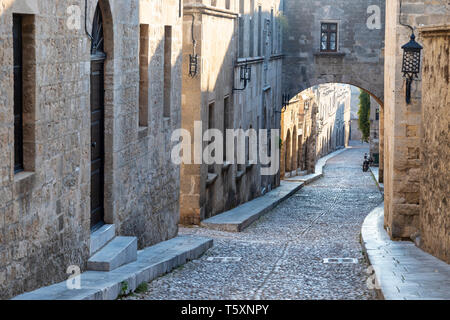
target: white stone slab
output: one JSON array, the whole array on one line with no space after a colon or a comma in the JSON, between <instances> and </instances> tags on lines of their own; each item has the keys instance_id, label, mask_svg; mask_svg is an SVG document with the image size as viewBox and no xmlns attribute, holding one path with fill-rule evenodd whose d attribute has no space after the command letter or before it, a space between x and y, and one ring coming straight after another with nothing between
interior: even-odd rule
<instances>
[{"instance_id":1,"label":"white stone slab","mask_svg":"<svg viewBox=\"0 0 450 320\"><path fill-rule=\"evenodd\" d=\"M400 241L398 242L390 240L388 235L384 228L384 203L377 208L366 218L362 228L362 236L363 244L368 258L375 272L377 288L378 293L386 300L450 300L450 265L427 253L417 247L411 242Z\"/></svg>"},{"instance_id":2,"label":"white stone slab","mask_svg":"<svg viewBox=\"0 0 450 320\"><path fill-rule=\"evenodd\" d=\"M91 234L90 245L90 256L92 256L102 248L115 237L115 225L111 224L106 224Z\"/></svg>"},{"instance_id":3,"label":"white stone slab","mask_svg":"<svg viewBox=\"0 0 450 320\"><path fill-rule=\"evenodd\" d=\"M136 261L137 257L137 237L116 237L103 248L88 260L88 270L97 271L111 271L121 266L131 262Z\"/></svg>"}]
</instances>

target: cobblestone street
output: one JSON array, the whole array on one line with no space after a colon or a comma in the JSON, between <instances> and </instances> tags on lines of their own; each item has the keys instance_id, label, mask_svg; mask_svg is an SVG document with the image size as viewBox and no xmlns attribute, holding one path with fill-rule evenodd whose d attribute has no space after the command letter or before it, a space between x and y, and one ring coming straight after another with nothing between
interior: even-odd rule
<instances>
[{"instance_id":1,"label":"cobblestone street","mask_svg":"<svg viewBox=\"0 0 450 320\"><path fill-rule=\"evenodd\" d=\"M306 187L266 215L242 233L230 233L214 231L201 228L182 228L179 233L206 236L214 239L214 246L200 259L189 263L167 275L155 280L149 284L149 291L145 294L137 294L127 299L374 299L376 294L366 286L368 265L362 253L360 242L361 225L368 214L382 202L382 197L371 174L362 172L361 165L364 154L368 149L364 146L358 144L329 161L324 171L325 177ZM323 258L358 258L358 264L323 264ZM233 258L224 261L224 257Z\"/></svg>"}]
</instances>

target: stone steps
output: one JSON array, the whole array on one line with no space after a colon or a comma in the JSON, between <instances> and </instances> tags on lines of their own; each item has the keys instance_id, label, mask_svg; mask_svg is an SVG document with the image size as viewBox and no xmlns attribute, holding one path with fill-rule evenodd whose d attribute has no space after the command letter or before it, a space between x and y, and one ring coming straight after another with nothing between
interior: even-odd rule
<instances>
[{"instance_id":1,"label":"stone steps","mask_svg":"<svg viewBox=\"0 0 450 320\"><path fill-rule=\"evenodd\" d=\"M108 272L118 268L119 267L137 260L137 237L116 237L89 259L87 264L88 270L97 271L103 271Z\"/></svg>"},{"instance_id":2,"label":"stone steps","mask_svg":"<svg viewBox=\"0 0 450 320\"><path fill-rule=\"evenodd\" d=\"M91 234L90 251L90 256L92 256L96 253L107 244L115 237L115 225L111 224L106 224Z\"/></svg>"},{"instance_id":3,"label":"stone steps","mask_svg":"<svg viewBox=\"0 0 450 320\"><path fill-rule=\"evenodd\" d=\"M137 260L128 264L122 266L110 272L89 271L82 273L79 277L79 288L69 288L67 282L65 281L59 283L17 296L12 300L112 300L117 298L121 294L129 293L135 290L141 283L151 281L156 278L161 276L179 266L189 261L197 259L203 255L207 250L213 246L213 240L206 238L194 236L179 236L177 237L157 244L140 251Z\"/></svg>"}]
</instances>

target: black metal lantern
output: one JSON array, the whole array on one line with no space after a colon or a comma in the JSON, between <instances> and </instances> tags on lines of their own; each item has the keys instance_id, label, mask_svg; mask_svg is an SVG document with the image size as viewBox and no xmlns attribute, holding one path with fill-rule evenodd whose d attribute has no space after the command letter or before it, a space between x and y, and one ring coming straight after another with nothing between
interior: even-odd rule
<instances>
[{"instance_id":1,"label":"black metal lantern","mask_svg":"<svg viewBox=\"0 0 450 320\"><path fill-rule=\"evenodd\" d=\"M251 80L251 67L247 65L243 65L240 69L240 81L245 83L243 88L233 88L234 91L242 91L246 89L247 87L248 82L252 81Z\"/></svg>"},{"instance_id":2,"label":"black metal lantern","mask_svg":"<svg viewBox=\"0 0 450 320\"><path fill-rule=\"evenodd\" d=\"M198 55L194 54L196 55L190 55L189 72L189 74L192 78L196 76L198 72Z\"/></svg>"},{"instance_id":3,"label":"black metal lantern","mask_svg":"<svg viewBox=\"0 0 450 320\"><path fill-rule=\"evenodd\" d=\"M411 88L412 82L414 78L418 78L418 74L420 73L421 61L421 52L423 48L420 44L415 41L415 37L414 33L412 33L410 41L402 47L404 52L403 57L403 64L402 69L403 75L406 79L406 103L410 105L411 99Z\"/></svg>"},{"instance_id":4,"label":"black metal lantern","mask_svg":"<svg viewBox=\"0 0 450 320\"><path fill-rule=\"evenodd\" d=\"M240 72L240 78L241 82L244 81L244 83L247 83L251 81L251 67L247 65L245 65L241 67Z\"/></svg>"}]
</instances>

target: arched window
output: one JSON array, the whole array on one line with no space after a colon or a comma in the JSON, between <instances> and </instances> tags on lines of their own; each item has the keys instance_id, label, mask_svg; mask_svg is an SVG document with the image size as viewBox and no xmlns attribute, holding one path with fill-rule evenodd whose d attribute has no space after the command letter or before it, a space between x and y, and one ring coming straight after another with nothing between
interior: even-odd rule
<instances>
[{"instance_id":1,"label":"arched window","mask_svg":"<svg viewBox=\"0 0 450 320\"><path fill-rule=\"evenodd\" d=\"M101 10L99 5L97 5L97 6L94 17L92 29L91 55L101 56L105 57L106 55L104 52L104 45L103 24L103 20Z\"/></svg>"}]
</instances>

